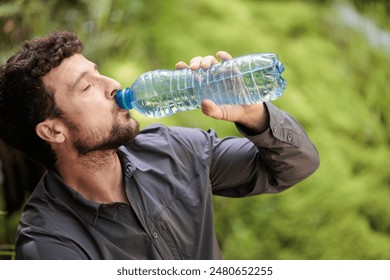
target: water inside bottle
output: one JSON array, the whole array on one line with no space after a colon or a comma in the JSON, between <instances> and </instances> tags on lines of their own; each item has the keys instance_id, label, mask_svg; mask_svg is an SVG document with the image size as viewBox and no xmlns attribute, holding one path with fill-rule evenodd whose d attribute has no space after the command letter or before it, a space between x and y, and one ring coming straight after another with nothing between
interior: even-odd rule
<instances>
[{"instance_id":1,"label":"water inside bottle","mask_svg":"<svg viewBox=\"0 0 390 280\"><path fill-rule=\"evenodd\" d=\"M147 99L141 100L135 102L134 107L143 114L150 117L159 118L167 116L174 114L178 112L192 110L200 107L200 103L195 94L194 93L194 89L188 88L172 92L168 92L164 94L160 94L159 96L154 96Z\"/></svg>"}]
</instances>

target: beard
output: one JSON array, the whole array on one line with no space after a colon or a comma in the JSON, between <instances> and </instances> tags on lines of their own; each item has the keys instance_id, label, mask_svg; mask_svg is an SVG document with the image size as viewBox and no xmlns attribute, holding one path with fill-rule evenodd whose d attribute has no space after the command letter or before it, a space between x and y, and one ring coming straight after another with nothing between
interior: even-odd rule
<instances>
[{"instance_id":1,"label":"beard","mask_svg":"<svg viewBox=\"0 0 390 280\"><path fill-rule=\"evenodd\" d=\"M79 156L84 156L94 152L116 150L121 146L132 142L139 133L139 125L137 121L131 118L130 114L126 116L129 122L125 125L121 125L118 123L114 123L110 131L98 128L96 129L90 129L87 131L83 131L74 123L67 120L67 124L72 134L73 141L73 145L77 152Z\"/></svg>"},{"instance_id":2,"label":"beard","mask_svg":"<svg viewBox=\"0 0 390 280\"><path fill-rule=\"evenodd\" d=\"M81 137L77 138L73 141L73 145L78 153L79 156L83 156L93 152L102 151L115 150L124 145L133 141L135 137L139 132L139 128L138 124L134 127L120 127L117 123L112 127L111 131L107 136L107 133L105 137L98 133L94 133L93 136L82 138Z\"/></svg>"}]
</instances>

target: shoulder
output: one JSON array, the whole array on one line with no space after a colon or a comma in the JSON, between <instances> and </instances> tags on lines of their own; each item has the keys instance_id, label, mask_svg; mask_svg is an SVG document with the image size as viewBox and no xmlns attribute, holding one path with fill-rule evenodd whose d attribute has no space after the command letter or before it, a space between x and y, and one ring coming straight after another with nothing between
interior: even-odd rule
<instances>
[{"instance_id":1,"label":"shoulder","mask_svg":"<svg viewBox=\"0 0 390 280\"><path fill-rule=\"evenodd\" d=\"M78 217L70 205L66 203L66 199L49 191L49 189L60 189L64 186L59 185L48 178L50 171L47 172L37 186L24 207L19 223L17 231L17 238L20 238L25 235L34 234L45 238L52 237L68 236L78 228L81 227L82 218Z\"/></svg>"},{"instance_id":2,"label":"shoulder","mask_svg":"<svg viewBox=\"0 0 390 280\"><path fill-rule=\"evenodd\" d=\"M174 126L170 127L160 124L154 124L142 130L139 135L135 138L134 142L129 145L134 147L141 146L147 146L151 148L163 147L167 145L175 147L177 144L183 148L187 147L188 148L194 149L206 148L211 145L208 144L219 137L215 133L212 129L207 131L200 129L196 128L182 127Z\"/></svg>"},{"instance_id":3,"label":"shoulder","mask_svg":"<svg viewBox=\"0 0 390 280\"><path fill-rule=\"evenodd\" d=\"M182 145L188 143L192 143L193 144L198 143L204 146L204 144L218 138L217 134L212 130L205 131L201 129L195 128L184 127L174 126L170 127L160 124L154 124L144 129L136 138L134 144L143 144L146 142L154 141L163 143L168 142L173 143L178 142Z\"/></svg>"},{"instance_id":4,"label":"shoulder","mask_svg":"<svg viewBox=\"0 0 390 280\"><path fill-rule=\"evenodd\" d=\"M172 157L179 158L206 159L210 156L214 141L217 141L217 135L212 131L205 131L197 128L175 127L169 127L159 124L155 124L144 129L135 139L132 143L131 143L119 149L131 157L138 157L144 160L148 159L151 160L159 156L168 155Z\"/></svg>"}]
</instances>

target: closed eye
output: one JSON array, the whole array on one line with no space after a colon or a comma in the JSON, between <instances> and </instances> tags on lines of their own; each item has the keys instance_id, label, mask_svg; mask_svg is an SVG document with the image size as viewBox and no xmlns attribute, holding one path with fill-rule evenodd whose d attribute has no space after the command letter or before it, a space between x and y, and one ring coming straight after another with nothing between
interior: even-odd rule
<instances>
[{"instance_id":1,"label":"closed eye","mask_svg":"<svg viewBox=\"0 0 390 280\"><path fill-rule=\"evenodd\" d=\"M83 91L87 91L91 86L91 84L88 84L83 90Z\"/></svg>"}]
</instances>

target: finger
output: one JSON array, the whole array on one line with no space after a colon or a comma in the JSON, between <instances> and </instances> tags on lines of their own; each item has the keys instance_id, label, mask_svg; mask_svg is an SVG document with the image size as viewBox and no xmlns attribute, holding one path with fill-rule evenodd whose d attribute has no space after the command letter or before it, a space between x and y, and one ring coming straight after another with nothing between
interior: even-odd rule
<instances>
[{"instance_id":1,"label":"finger","mask_svg":"<svg viewBox=\"0 0 390 280\"><path fill-rule=\"evenodd\" d=\"M176 63L175 68L178 69L182 69L190 67L184 62L182 61L178 61L180 62Z\"/></svg>"},{"instance_id":2,"label":"finger","mask_svg":"<svg viewBox=\"0 0 390 280\"><path fill-rule=\"evenodd\" d=\"M231 59L232 57L228 52L224 51L218 51L216 55L217 57L223 61Z\"/></svg>"},{"instance_id":3,"label":"finger","mask_svg":"<svg viewBox=\"0 0 390 280\"><path fill-rule=\"evenodd\" d=\"M195 70L199 69L201 63L203 59L203 57L199 56L192 58L190 62L190 65L189 66L191 70Z\"/></svg>"},{"instance_id":4,"label":"finger","mask_svg":"<svg viewBox=\"0 0 390 280\"><path fill-rule=\"evenodd\" d=\"M203 69L209 68L212 64L218 63L217 59L213 56L209 55L209 56L204 57L200 65Z\"/></svg>"}]
</instances>

